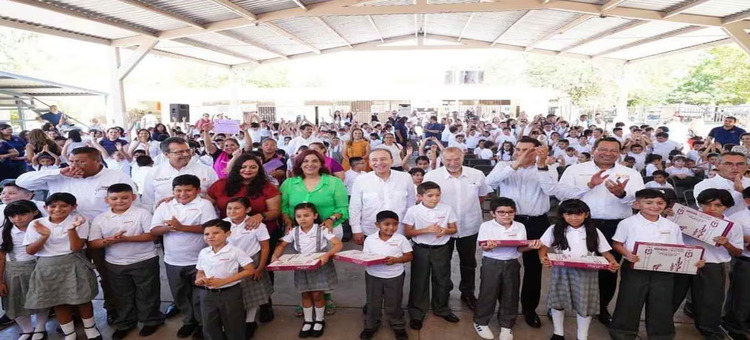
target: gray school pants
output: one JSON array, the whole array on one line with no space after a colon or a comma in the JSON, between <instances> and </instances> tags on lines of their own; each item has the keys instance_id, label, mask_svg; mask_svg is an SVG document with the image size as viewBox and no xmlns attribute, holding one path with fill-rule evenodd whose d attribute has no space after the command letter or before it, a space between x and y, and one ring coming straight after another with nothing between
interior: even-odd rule
<instances>
[{"instance_id":1,"label":"gray school pants","mask_svg":"<svg viewBox=\"0 0 750 340\"><path fill-rule=\"evenodd\" d=\"M750 258L746 257L741 257L733 259L732 267L730 273L730 285L724 308L725 312L724 320L722 324L728 331L736 333L744 333L748 326L748 320L750 316L750 287Z\"/></svg>"},{"instance_id":2,"label":"gray school pants","mask_svg":"<svg viewBox=\"0 0 750 340\"><path fill-rule=\"evenodd\" d=\"M520 264L518 259L506 260L499 260L487 257L483 257L480 272L480 287L477 305L474 316L474 323L485 326L489 324L490 319L495 311L496 304L499 303L500 307L497 314L498 322L502 328L512 328L518 313L520 281Z\"/></svg>"},{"instance_id":3,"label":"gray school pants","mask_svg":"<svg viewBox=\"0 0 750 340\"><path fill-rule=\"evenodd\" d=\"M690 289L692 299L692 307L695 324L696 329L708 340L724 340L724 332L720 329L722 308L725 296L726 272L726 263L706 263L705 266L699 269L696 275L678 275L675 277L674 292L674 297L672 303L673 313L677 311L680 305Z\"/></svg>"},{"instance_id":4,"label":"gray school pants","mask_svg":"<svg viewBox=\"0 0 750 340\"><path fill-rule=\"evenodd\" d=\"M152 325L158 325L164 322L165 317L160 310L160 301L159 257L155 257L134 264L126 265L106 264L109 275L110 288L117 294L113 294L116 304L117 316L113 326L115 329L122 330L133 328L140 322L147 326Z\"/></svg>"},{"instance_id":5,"label":"gray school pants","mask_svg":"<svg viewBox=\"0 0 750 340\"><path fill-rule=\"evenodd\" d=\"M620 271L621 278L618 295L612 322L609 326L609 332L613 340L631 340L637 338L641 312L645 303L646 309L646 327L649 340L670 340L675 338L675 330L673 322L672 298L675 276L683 274L676 274L661 272L638 270L632 269L632 263L623 259Z\"/></svg>"},{"instance_id":6,"label":"gray school pants","mask_svg":"<svg viewBox=\"0 0 750 340\"><path fill-rule=\"evenodd\" d=\"M450 242L441 246L420 245L415 243L413 249L413 259L411 265L411 277L408 307L410 319L423 320L431 304L434 315L441 316L452 313L448 305L450 293L453 287L451 279L451 260L453 248Z\"/></svg>"},{"instance_id":7,"label":"gray school pants","mask_svg":"<svg viewBox=\"0 0 750 340\"><path fill-rule=\"evenodd\" d=\"M204 337L208 340L246 340L245 329L245 312L243 303L242 292L239 283L233 286L219 289L213 289L197 288L199 295L201 313L203 317L203 331Z\"/></svg>"},{"instance_id":8,"label":"gray school pants","mask_svg":"<svg viewBox=\"0 0 750 340\"><path fill-rule=\"evenodd\" d=\"M165 267L168 281L174 302L180 310L183 316L183 325L199 325L201 320L200 307L197 288L194 284L197 272L195 265L187 266L176 266L165 263Z\"/></svg>"},{"instance_id":9,"label":"gray school pants","mask_svg":"<svg viewBox=\"0 0 750 340\"><path fill-rule=\"evenodd\" d=\"M376 329L381 318L381 306L389 320L392 329L405 329L405 324L401 307L405 274L403 273L395 278L381 278L370 275L366 273L366 299L367 307L365 321L365 328L372 329Z\"/></svg>"}]
</instances>

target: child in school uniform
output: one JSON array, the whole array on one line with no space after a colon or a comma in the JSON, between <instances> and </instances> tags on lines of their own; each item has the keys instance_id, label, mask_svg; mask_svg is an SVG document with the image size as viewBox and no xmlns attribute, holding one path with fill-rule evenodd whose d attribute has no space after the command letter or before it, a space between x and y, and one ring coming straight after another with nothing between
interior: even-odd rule
<instances>
[{"instance_id":1,"label":"child in school uniform","mask_svg":"<svg viewBox=\"0 0 750 340\"><path fill-rule=\"evenodd\" d=\"M0 295L2 295L2 305L8 317L16 322L21 330L18 340L35 340L46 339L47 335L45 325L48 318L48 309L32 310L24 308L30 277L36 265L36 257L26 253L23 241L26 231L31 221L43 217L34 202L27 200L20 200L10 203L5 207L2 231L0 235L0 264L2 271L0 278ZM32 329L31 314L35 315L36 325Z\"/></svg>"},{"instance_id":2,"label":"child in school uniform","mask_svg":"<svg viewBox=\"0 0 750 340\"><path fill-rule=\"evenodd\" d=\"M245 313L240 284L241 280L253 275L253 262L249 255L241 248L231 245L226 241L231 234L231 222L218 219L214 219L203 224L203 237L208 246L200 251L196 267L197 271L195 284L199 288L199 294L204 336L207 340L246 340Z\"/></svg>"},{"instance_id":3,"label":"child in school uniform","mask_svg":"<svg viewBox=\"0 0 750 340\"><path fill-rule=\"evenodd\" d=\"M433 313L452 323L458 322L459 318L451 311L448 305L449 296L453 286L451 279L451 259L453 250L450 237L457 232L457 218L455 213L449 205L440 202L441 194L440 186L434 182L428 181L417 186L417 197L422 203L411 207L407 210L403 218L405 236L410 237L414 243L408 306L411 328L417 330L421 329L424 317L431 304Z\"/></svg>"},{"instance_id":4,"label":"child in school uniform","mask_svg":"<svg viewBox=\"0 0 750 340\"><path fill-rule=\"evenodd\" d=\"M680 275L675 278L674 289L674 297L672 302L673 312L677 312L689 289L692 299L692 311L696 329L707 339L724 339L724 332L720 329L721 324L722 306L725 298L726 276L726 269L732 258L741 256L744 242L742 228L732 227L726 236L720 236L713 239L720 246L713 246L704 242L688 236L684 238L685 244L702 246L704 250L703 258L706 264L699 269L697 275ZM710 188L703 191L697 196L697 202L702 212L716 218L725 219L724 212L735 204L731 193L727 190Z\"/></svg>"},{"instance_id":5,"label":"child in school uniform","mask_svg":"<svg viewBox=\"0 0 750 340\"><path fill-rule=\"evenodd\" d=\"M681 229L677 224L661 216L667 205L667 199L664 193L656 189L642 189L636 193L636 201L633 206L640 212L623 220L619 223L613 238L613 249L623 256L620 272L620 283L616 306L609 332L613 340L632 340L637 338L642 308L646 307L646 330L649 339L673 339L675 335L672 309L671 311L675 274L666 272L649 271L632 269L632 264L641 260L633 253L635 242L648 242L680 245L684 244Z\"/></svg>"},{"instance_id":6,"label":"child in school uniform","mask_svg":"<svg viewBox=\"0 0 750 340\"><path fill-rule=\"evenodd\" d=\"M0 222L4 221L5 217L3 211L8 204L20 200L29 200L37 206L37 210L41 212L43 217L46 213L44 209L45 203L42 201L33 200L34 193L17 185L14 180L4 184L0 193Z\"/></svg>"},{"instance_id":7,"label":"child in school uniform","mask_svg":"<svg viewBox=\"0 0 750 340\"><path fill-rule=\"evenodd\" d=\"M246 316L246 337L251 339L257 328L255 320L259 305L267 303L273 292L273 287L268 274L265 270L270 253L270 236L265 224L261 222L256 228L250 228L247 224L251 210L250 201L245 197L236 197L229 200L226 207L227 218L223 219L231 224L231 234L227 240L229 244L245 251L253 259L254 269L252 275L240 281L240 285Z\"/></svg>"},{"instance_id":8,"label":"child in school uniform","mask_svg":"<svg viewBox=\"0 0 750 340\"><path fill-rule=\"evenodd\" d=\"M360 334L360 339L371 339L377 331L380 324L381 306L383 306L397 340L404 340L408 338L403 317L403 312L401 308L403 287L405 275L404 264L412 260L412 248L410 242L402 235L397 232L399 225L399 216L394 212L387 209L376 214L376 225L379 231L368 236L364 241L363 252L387 256L387 264L374 265L366 268L366 299L365 328Z\"/></svg>"},{"instance_id":9,"label":"child in school uniform","mask_svg":"<svg viewBox=\"0 0 750 340\"><path fill-rule=\"evenodd\" d=\"M520 282L520 270L521 266L519 260L522 252L541 248L540 240L532 240L527 247L502 247L493 242L499 240L527 240L526 228L522 223L514 221L516 205L512 199L501 197L491 201L490 208L493 219L485 222L480 225L477 242L487 242L480 246L483 250L482 262L480 276L481 280L477 306L474 312L473 326L478 335L484 339L493 339L494 336L488 325L491 318L495 312L495 306L499 301L500 307L497 315L501 330L498 340L513 340L512 328L518 313Z\"/></svg>"},{"instance_id":10,"label":"child in school uniform","mask_svg":"<svg viewBox=\"0 0 750 340\"><path fill-rule=\"evenodd\" d=\"M177 333L177 337L184 338L193 335L198 337L202 336L203 331L199 323L202 320L198 298L198 291L194 287L196 268L199 253L205 246L202 224L218 217L211 202L200 197L200 180L197 176L186 174L175 177L172 183L174 199L159 205L154 212L151 224L150 234L157 236L163 235L164 259L167 278L174 301L182 313L183 317L183 324Z\"/></svg>"},{"instance_id":11,"label":"child in school uniform","mask_svg":"<svg viewBox=\"0 0 750 340\"><path fill-rule=\"evenodd\" d=\"M155 237L149 232L152 216L148 210L132 205L137 197L130 184L119 183L109 186L105 200L111 208L92 219L89 241L92 248L105 248L106 269L109 275L110 284L117 300L116 306L117 310L115 321L111 326L116 329L112 336L113 340L124 339L130 331L137 327L138 321L144 324L138 336L148 336L154 333L164 321L165 317L159 309L161 301L160 296L159 259L154 243Z\"/></svg>"},{"instance_id":12,"label":"child in school uniform","mask_svg":"<svg viewBox=\"0 0 750 340\"><path fill-rule=\"evenodd\" d=\"M103 339L94 321L92 300L99 292L93 264L86 259L82 252L89 229L89 223L81 216L72 214L77 206L76 198L70 193L54 193L45 200L45 208L50 216L32 221L24 237L23 244L26 248L26 253L37 256L37 263L31 275L24 307L28 309L43 309L54 307L57 319L62 329L64 340L76 340L76 334L72 316L73 308L77 308L81 317L87 339Z\"/></svg>"},{"instance_id":13,"label":"child in school uniform","mask_svg":"<svg viewBox=\"0 0 750 340\"><path fill-rule=\"evenodd\" d=\"M745 330L748 329L748 321L750 318L750 286L750 251L749 247L750 239L750 208L734 213L728 219L736 223L733 228L741 228L743 232L743 242L742 255L734 258L729 275L730 283L724 307L725 314L722 323L722 328L731 339L746 339ZM745 206L750 206L750 187L743 189L743 198Z\"/></svg>"},{"instance_id":14,"label":"child in school uniform","mask_svg":"<svg viewBox=\"0 0 750 340\"><path fill-rule=\"evenodd\" d=\"M299 338L318 337L324 335L325 323L325 305L324 292L331 291L338 281L332 259L333 255L342 249L342 243L332 232L320 225L319 217L315 205L311 203L301 203L295 206L294 212L295 216L294 221L296 226L282 238L273 253L272 262L277 260L282 254L287 246L291 243L297 252L303 254L324 252L320 258L322 262L321 267L313 270L295 270L294 275L294 284L301 294L301 303L303 311L304 322L299 334Z\"/></svg>"},{"instance_id":15,"label":"child in school uniform","mask_svg":"<svg viewBox=\"0 0 750 340\"><path fill-rule=\"evenodd\" d=\"M590 215L591 211L586 203L577 199L571 199L562 202L558 210L559 222L548 228L540 239L543 246L539 252L540 261L547 267L552 267L548 297L548 304L553 322L553 333L552 340L564 340L564 325L565 310L575 311L577 323L577 340L587 340L589 327L593 315L599 313L600 303L598 270L552 266L547 255L549 251L580 257L595 255L599 253L610 262L610 271L615 272L620 267L616 260L609 252L611 248L605 237L592 223Z\"/></svg>"}]
</instances>

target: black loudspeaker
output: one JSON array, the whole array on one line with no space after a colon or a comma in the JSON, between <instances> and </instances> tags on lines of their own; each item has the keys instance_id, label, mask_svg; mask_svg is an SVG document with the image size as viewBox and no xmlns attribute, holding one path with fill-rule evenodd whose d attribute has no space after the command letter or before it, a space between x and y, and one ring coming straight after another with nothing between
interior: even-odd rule
<instances>
[{"instance_id":1,"label":"black loudspeaker","mask_svg":"<svg viewBox=\"0 0 750 340\"><path fill-rule=\"evenodd\" d=\"M170 104L170 121L179 122L183 121L188 122L190 118L190 110L188 104Z\"/></svg>"}]
</instances>

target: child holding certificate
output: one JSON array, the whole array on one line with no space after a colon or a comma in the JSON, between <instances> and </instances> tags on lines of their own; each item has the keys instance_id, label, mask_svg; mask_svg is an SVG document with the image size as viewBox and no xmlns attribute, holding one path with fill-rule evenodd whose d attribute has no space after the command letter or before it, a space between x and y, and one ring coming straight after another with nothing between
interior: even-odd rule
<instances>
[{"instance_id":1,"label":"child holding certificate","mask_svg":"<svg viewBox=\"0 0 750 340\"><path fill-rule=\"evenodd\" d=\"M729 219L736 222L733 228L742 228L745 243L742 252L742 256L735 257L730 273L730 284L725 304L725 315L722 324L723 328L731 339L743 339L744 333L748 326L748 318L750 314L750 280L750 249L747 248L750 241L750 209L744 209L729 216ZM743 198L746 206L750 206L750 187L743 189Z\"/></svg>"},{"instance_id":2,"label":"child holding certificate","mask_svg":"<svg viewBox=\"0 0 750 340\"><path fill-rule=\"evenodd\" d=\"M740 226L732 226L726 236L718 236L713 239L719 246L709 244L691 237L685 237L685 243L689 245L699 245L705 248L704 254L705 266L699 269L697 275L682 275L676 276L674 285L673 312L676 312L690 289L691 293L693 318L697 329L706 339L724 339L724 334L720 327L721 323L722 305L725 297L726 275L725 263L729 263L733 257L741 256L743 245L742 230ZM702 212L716 218L725 219L724 212L735 204L732 194L728 190L711 188L703 191L696 198Z\"/></svg>"},{"instance_id":3,"label":"child holding certificate","mask_svg":"<svg viewBox=\"0 0 750 340\"><path fill-rule=\"evenodd\" d=\"M637 338L641 312L645 303L646 309L646 326L648 338L674 338L675 330L672 318L674 313L671 309L675 274L667 272L633 270L632 265L640 260L634 253L635 242L648 242L683 245L681 227L661 216L667 205L667 199L664 193L656 189L644 189L637 192L634 207L639 210L639 213L623 220L619 223L613 238L613 249L623 256L623 262L621 266L619 293L615 310L609 332L613 340L632 340Z\"/></svg>"},{"instance_id":4,"label":"child holding certificate","mask_svg":"<svg viewBox=\"0 0 750 340\"><path fill-rule=\"evenodd\" d=\"M576 257L590 256L598 253L605 257L610 263L609 271L616 272L619 266L616 260L609 252L611 248L603 234L592 223L590 215L590 209L586 203L577 199L571 199L562 202L559 207L558 215L561 219L558 223L548 228L540 239L543 246L539 251L540 260L546 267L552 267L548 297L548 304L553 322L553 333L552 340L564 340L564 313L565 309L575 311L578 329L577 340L587 340L589 327L593 315L599 312L600 303L598 270L557 266L553 267L547 255L549 249L556 253L569 254Z\"/></svg>"}]
</instances>

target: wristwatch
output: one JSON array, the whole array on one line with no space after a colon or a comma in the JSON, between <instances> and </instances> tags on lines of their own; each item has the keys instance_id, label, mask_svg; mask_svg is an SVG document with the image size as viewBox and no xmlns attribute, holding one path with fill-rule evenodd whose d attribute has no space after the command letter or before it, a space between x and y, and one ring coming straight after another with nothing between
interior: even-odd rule
<instances>
[{"instance_id":1,"label":"wristwatch","mask_svg":"<svg viewBox=\"0 0 750 340\"><path fill-rule=\"evenodd\" d=\"M338 219L338 218L333 215L332 215L327 219L329 219L333 222L335 223Z\"/></svg>"},{"instance_id":2,"label":"wristwatch","mask_svg":"<svg viewBox=\"0 0 750 340\"><path fill-rule=\"evenodd\" d=\"M549 167L547 166L543 166L545 167L537 167L538 171L548 171L549 169Z\"/></svg>"}]
</instances>

